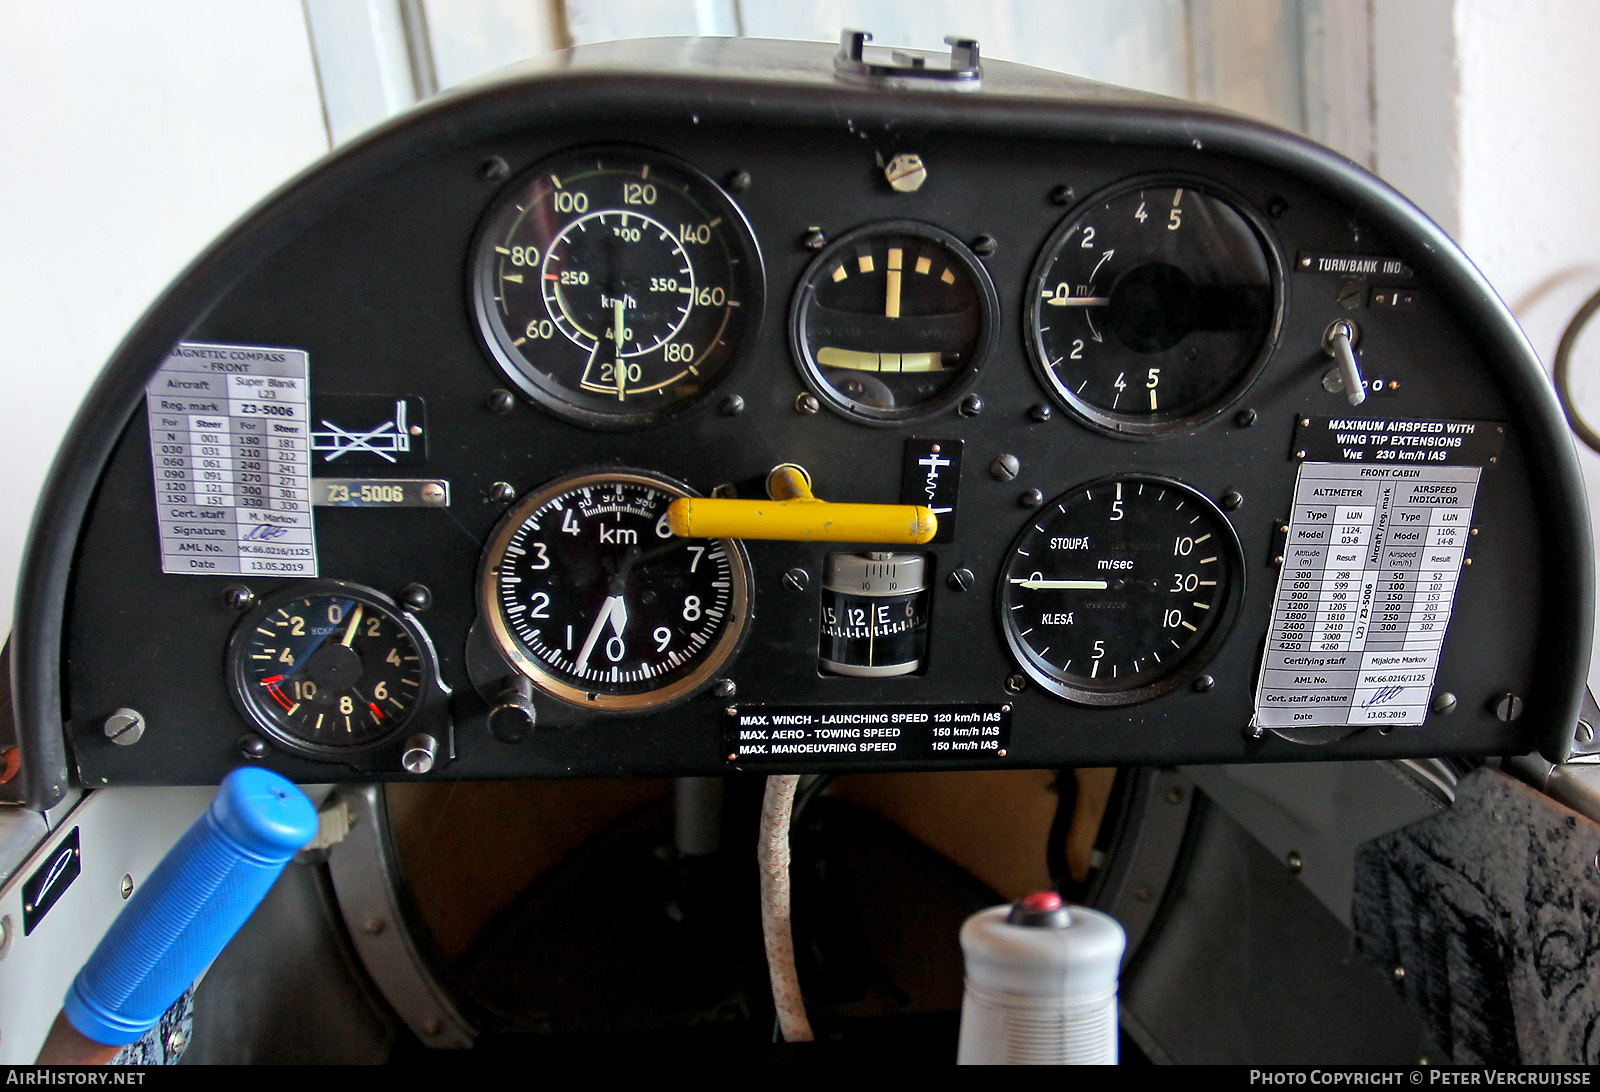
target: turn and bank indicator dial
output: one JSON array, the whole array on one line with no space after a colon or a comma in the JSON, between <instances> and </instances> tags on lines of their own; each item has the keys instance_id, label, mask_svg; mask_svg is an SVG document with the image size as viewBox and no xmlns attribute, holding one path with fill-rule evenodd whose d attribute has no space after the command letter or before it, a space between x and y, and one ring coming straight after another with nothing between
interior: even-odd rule
<instances>
[{"instance_id":1,"label":"turn and bank indicator dial","mask_svg":"<svg viewBox=\"0 0 1600 1092\"><path fill-rule=\"evenodd\" d=\"M1243 588L1242 558L1229 521L1206 498L1183 484L1160 477L1132 475L1092 481L1053 500L1023 530L1009 552L997 594L1002 633L1025 673L1051 692L1084 704L1117 705L1143 701L1170 690L1198 671L1220 645L1237 611Z\"/></svg>"}]
</instances>

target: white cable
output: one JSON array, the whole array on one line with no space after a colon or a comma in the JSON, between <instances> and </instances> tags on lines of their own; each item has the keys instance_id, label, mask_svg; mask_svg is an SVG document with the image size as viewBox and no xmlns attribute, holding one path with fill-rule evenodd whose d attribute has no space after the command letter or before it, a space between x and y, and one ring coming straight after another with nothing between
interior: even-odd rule
<instances>
[{"instance_id":1,"label":"white cable","mask_svg":"<svg viewBox=\"0 0 1600 1092\"><path fill-rule=\"evenodd\" d=\"M790 1042L812 1041L814 1037L805 1012L796 969L790 917L790 864L789 835L798 775L768 776L766 780L757 850L760 878L762 928L773 997L780 1029L784 1040Z\"/></svg>"}]
</instances>

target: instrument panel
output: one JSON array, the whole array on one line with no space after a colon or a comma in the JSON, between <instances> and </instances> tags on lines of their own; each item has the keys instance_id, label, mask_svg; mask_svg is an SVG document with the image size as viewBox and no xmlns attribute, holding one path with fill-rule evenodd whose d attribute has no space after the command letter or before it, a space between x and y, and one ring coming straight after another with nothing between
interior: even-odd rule
<instances>
[{"instance_id":1,"label":"instrument panel","mask_svg":"<svg viewBox=\"0 0 1600 1092\"><path fill-rule=\"evenodd\" d=\"M73 561L35 547L41 589L64 583L58 645L43 624L22 645L24 677L58 654L73 766L87 784L209 781L245 760L300 778L585 776L1305 759L1555 750L1571 744L1566 700L1587 661L1587 530L1570 443L1516 326L1448 241L1380 183L1300 140L1222 114L990 62L978 92L841 83L821 46L744 42L671 50L647 42L577 51L563 67L445 98L316 169L242 224L178 284L123 351L80 434L76 492L58 481ZM737 503L736 532L696 533L684 514ZM129 709L148 727L131 746L109 739L103 723Z\"/></svg>"}]
</instances>

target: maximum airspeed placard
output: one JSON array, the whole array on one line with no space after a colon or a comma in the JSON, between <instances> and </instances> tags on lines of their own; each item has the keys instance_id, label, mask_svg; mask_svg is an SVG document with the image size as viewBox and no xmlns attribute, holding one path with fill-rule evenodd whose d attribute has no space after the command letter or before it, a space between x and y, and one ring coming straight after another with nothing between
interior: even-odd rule
<instances>
[{"instance_id":1,"label":"maximum airspeed placard","mask_svg":"<svg viewBox=\"0 0 1600 1092\"><path fill-rule=\"evenodd\" d=\"M1379 724L1419 724L1425 718L1471 530L1471 519L1482 470L1499 456L1505 427L1491 422L1302 418L1296 434L1296 456L1301 459L1263 667L1258 684L1254 724L1271 728Z\"/></svg>"}]
</instances>

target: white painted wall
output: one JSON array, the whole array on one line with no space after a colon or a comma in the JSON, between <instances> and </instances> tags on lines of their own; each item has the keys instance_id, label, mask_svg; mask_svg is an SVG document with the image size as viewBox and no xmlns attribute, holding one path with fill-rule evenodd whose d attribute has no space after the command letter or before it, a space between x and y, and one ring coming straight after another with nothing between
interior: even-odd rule
<instances>
[{"instance_id":1,"label":"white painted wall","mask_svg":"<svg viewBox=\"0 0 1600 1092\"><path fill-rule=\"evenodd\" d=\"M177 272L247 207L329 147L299 0L252 0L248 5L207 0L60 0L47 4L0 0L0 356L0 514L0 618L9 620L22 545L45 473L88 385L129 327Z\"/></svg>"}]
</instances>

